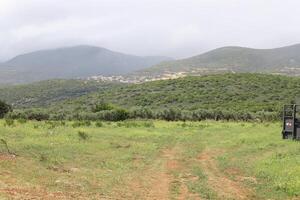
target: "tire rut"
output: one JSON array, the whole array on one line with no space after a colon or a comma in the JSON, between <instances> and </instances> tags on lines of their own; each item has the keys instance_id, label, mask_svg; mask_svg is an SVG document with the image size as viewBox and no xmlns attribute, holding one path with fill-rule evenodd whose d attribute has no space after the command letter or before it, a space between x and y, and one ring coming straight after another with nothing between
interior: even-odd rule
<instances>
[{"instance_id":1,"label":"tire rut","mask_svg":"<svg viewBox=\"0 0 300 200\"><path fill-rule=\"evenodd\" d=\"M218 168L216 160L216 157L222 153L223 152L217 151L204 150L200 155L198 158L199 161L201 166L208 178L208 183L210 186L217 194L220 199L251 199L253 198L251 190L250 190L244 186L241 182L231 180Z\"/></svg>"}]
</instances>

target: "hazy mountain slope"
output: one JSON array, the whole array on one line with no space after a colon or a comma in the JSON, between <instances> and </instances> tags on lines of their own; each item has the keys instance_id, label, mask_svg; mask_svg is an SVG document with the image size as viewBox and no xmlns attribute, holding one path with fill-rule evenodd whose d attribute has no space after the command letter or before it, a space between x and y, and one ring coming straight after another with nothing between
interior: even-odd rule
<instances>
[{"instance_id":1,"label":"hazy mountain slope","mask_svg":"<svg viewBox=\"0 0 300 200\"><path fill-rule=\"evenodd\" d=\"M1 64L0 71L1 72L0 79L0 83L15 83L30 82L48 79L59 78L71 78L84 77L96 75L117 75L132 72L136 70L140 70L166 60L170 60L170 58L162 57L141 57L114 52L104 48L89 46L77 46L72 47L38 51L18 56L6 62Z\"/></svg>"},{"instance_id":2,"label":"hazy mountain slope","mask_svg":"<svg viewBox=\"0 0 300 200\"><path fill-rule=\"evenodd\" d=\"M280 72L284 73L293 72L298 69L300 74L300 44L296 45L273 49L254 49L239 47L223 47L200 55L185 59L161 63L150 68L142 71L139 73L161 73L169 71L174 72L180 72L201 73L201 72L205 73L221 71L248 72Z\"/></svg>"}]
</instances>

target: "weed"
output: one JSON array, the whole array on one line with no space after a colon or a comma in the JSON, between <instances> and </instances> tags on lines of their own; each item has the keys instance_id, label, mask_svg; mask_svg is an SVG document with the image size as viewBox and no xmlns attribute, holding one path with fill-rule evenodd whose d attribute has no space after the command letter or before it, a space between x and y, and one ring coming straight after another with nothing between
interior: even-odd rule
<instances>
[{"instance_id":1,"label":"weed","mask_svg":"<svg viewBox=\"0 0 300 200\"><path fill-rule=\"evenodd\" d=\"M48 160L47 156L44 154L40 154L40 160L39 158L40 162L44 162Z\"/></svg>"},{"instance_id":2,"label":"weed","mask_svg":"<svg viewBox=\"0 0 300 200\"><path fill-rule=\"evenodd\" d=\"M5 119L5 126L7 126L11 127L15 125L14 122L14 120L12 119Z\"/></svg>"},{"instance_id":3,"label":"weed","mask_svg":"<svg viewBox=\"0 0 300 200\"><path fill-rule=\"evenodd\" d=\"M90 137L89 136L86 132L82 131L78 131L78 135L81 140L86 140Z\"/></svg>"},{"instance_id":4,"label":"weed","mask_svg":"<svg viewBox=\"0 0 300 200\"><path fill-rule=\"evenodd\" d=\"M103 127L104 125L101 121L97 121L99 122L96 122L95 126L98 127Z\"/></svg>"},{"instance_id":5,"label":"weed","mask_svg":"<svg viewBox=\"0 0 300 200\"><path fill-rule=\"evenodd\" d=\"M25 119L21 118L17 120L19 122L17 123L24 124L28 121Z\"/></svg>"}]
</instances>

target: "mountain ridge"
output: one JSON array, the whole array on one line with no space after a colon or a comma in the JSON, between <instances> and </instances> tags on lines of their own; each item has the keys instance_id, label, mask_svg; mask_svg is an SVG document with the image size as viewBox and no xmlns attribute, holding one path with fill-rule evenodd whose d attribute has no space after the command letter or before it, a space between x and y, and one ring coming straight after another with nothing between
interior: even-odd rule
<instances>
[{"instance_id":1,"label":"mountain ridge","mask_svg":"<svg viewBox=\"0 0 300 200\"><path fill-rule=\"evenodd\" d=\"M291 68L299 68L299 72L297 71L300 75L300 44L297 44L288 46L270 49L258 49L246 47L232 46L221 47L198 55L187 58L171 61L162 62L150 68L136 72L142 74L154 74L170 72L184 72L192 74L204 74L215 73L219 71L224 72L262 72L273 73L292 74L296 70L291 70Z\"/></svg>"},{"instance_id":2,"label":"mountain ridge","mask_svg":"<svg viewBox=\"0 0 300 200\"><path fill-rule=\"evenodd\" d=\"M126 54L109 50L105 48L87 45L78 45L75 46L41 50L23 54L16 56L0 65L0 71L2 74L0 72L0 83L21 83L32 82L50 79L65 78L73 78L86 77L96 75L117 75L124 74L149 67L162 61L171 60L169 57L157 56L144 56L144 57Z\"/></svg>"}]
</instances>

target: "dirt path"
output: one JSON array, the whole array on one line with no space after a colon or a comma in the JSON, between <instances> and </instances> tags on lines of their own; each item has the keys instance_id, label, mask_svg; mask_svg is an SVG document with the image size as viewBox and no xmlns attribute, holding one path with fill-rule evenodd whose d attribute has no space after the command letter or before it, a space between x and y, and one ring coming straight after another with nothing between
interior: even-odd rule
<instances>
[{"instance_id":1,"label":"dirt path","mask_svg":"<svg viewBox=\"0 0 300 200\"><path fill-rule=\"evenodd\" d=\"M170 193L170 191L169 191L171 183L173 179L172 175L169 173L170 171L178 168L178 164L175 160L176 153L174 149L167 149L162 152L162 161L163 159L161 171L151 178L153 179L153 180L148 191L148 193L145 199L150 200L158 200L160 199L165 200L169 199Z\"/></svg>"},{"instance_id":2,"label":"dirt path","mask_svg":"<svg viewBox=\"0 0 300 200\"><path fill-rule=\"evenodd\" d=\"M186 200L199 200L195 194L191 194L186 186L182 180L178 180L173 176L172 172L176 171L180 171L183 166L181 164L178 160L178 153L176 147L168 149L164 149L158 159L154 162L153 167L144 171L142 175L144 177L140 177L131 181L129 190L131 194L123 196L124 199L130 199L161 200L167 200L171 199ZM180 183L179 194L174 196L172 193L172 183Z\"/></svg>"},{"instance_id":3,"label":"dirt path","mask_svg":"<svg viewBox=\"0 0 300 200\"><path fill-rule=\"evenodd\" d=\"M172 176L172 172L177 171L181 171L184 167L178 160L178 151L176 146L171 149L165 149L162 153L162 157L164 161L163 164L162 170L155 178L156 181L153 182L146 199L149 200L164 200L171 199L171 195L171 191L170 191L172 183L180 183L179 194L177 197L172 196L174 198L172 199L185 200L191 199L196 200L201 200L194 194L190 193L187 186L185 185L184 180L179 179L175 179L173 175Z\"/></svg>"},{"instance_id":4,"label":"dirt path","mask_svg":"<svg viewBox=\"0 0 300 200\"><path fill-rule=\"evenodd\" d=\"M234 181L230 179L226 176L220 170L217 166L216 160L217 156L221 154L223 152L219 151L212 151L206 150L202 152L198 158L203 169L205 173L208 177L208 183L210 186L217 194L220 199L252 199L252 192L248 189L244 187L242 183L238 181Z\"/></svg>"},{"instance_id":5,"label":"dirt path","mask_svg":"<svg viewBox=\"0 0 300 200\"><path fill-rule=\"evenodd\" d=\"M185 173L187 172L183 163L180 162L180 147L176 146L175 147L162 150L159 155L148 168L130 180L129 184L127 184L120 187L124 189L122 192L116 194L117 198L108 197L98 198L99 199L122 199L153 200L167 200L171 199L184 200L200 200L199 195L190 192L187 186L188 180ZM244 187L240 180L234 181L225 176L223 172L217 166L216 157L224 152L218 151L204 150L197 159L204 172L208 178L208 187L215 191L217 194L219 199L252 199L252 192L248 189ZM5 194L16 199L26 198L31 199L71 199L72 194L54 193L49 193L43 190L39 189L14 188L12 187L0 187L0 193ZM0 155L0 161L14 161L16 159L8 156ZM76 195L76 198L81 199L88 199L84 196ZM177 190L174 195L174 184L176 184ZM183 176L176 176L173 174L179 174Z\"/></svg>"},{"instance_id":6,"label":"dirt path","mask_svg":"<svg viewBox=\"0 0 300 200\"><path fill-rule=\"evenodd\" d=\"M178 160L178 152L175 147L174 149L164 151L163 156L167 159L166 164L166 169L167 173L171 173L172 171L183 172L184 168L184 167ZM185 179L181 178L174 179L174 177L172 177L173 181L172 179L173 182L177 182L180 184L179 193L179 194L176 199L175 197L174 199L181 200L200 200L200 197L196 194L190 192L186 184L185 183Z\"/></svg>"}]
</instances>

